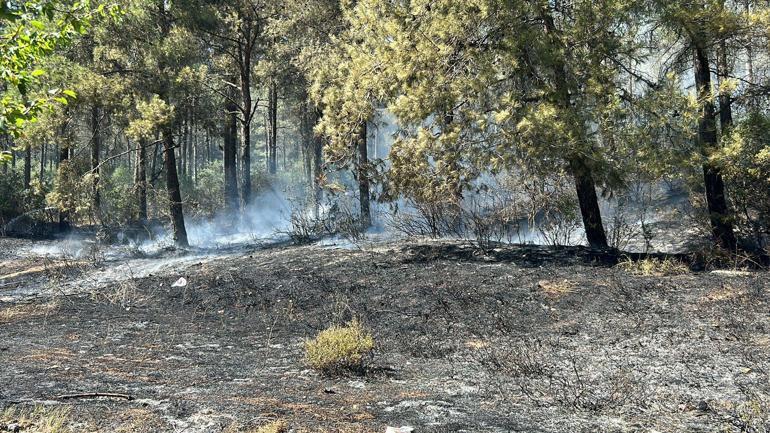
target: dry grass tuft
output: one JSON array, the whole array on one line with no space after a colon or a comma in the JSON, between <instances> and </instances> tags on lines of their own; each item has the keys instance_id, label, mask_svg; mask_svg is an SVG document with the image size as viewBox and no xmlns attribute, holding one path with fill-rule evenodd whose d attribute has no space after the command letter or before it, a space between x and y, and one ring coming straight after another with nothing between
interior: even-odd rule
<instances>
[{"instance_id":1,"label":"dry grass tuft","mask_svg":"<svg viewBox=\"0 0 770 433\"><path fill-rule=\"evenodd\" d=\"M282 420L277 420L264 425L259 427L251 433L288 433L288 428L286 423Z\"/></svg>"},{"instance_id":2,"label":"dry grass tuft","mask_svg":"<svg viewBox=\"0 0 770 433\"><path fill-rule=\"evenodd\" d=\"M348 370L360 370L363 366L365 357L371 353L374 347L374 341L372 335L355 319L345 326L333 326L319 333L315 339L306 341L305 345L307 362L313 368L327 374Z\"/></svg>"},{"instance_id":3,"label":"dry grass tuft","mask_svg":"<svg viewBox=\"0 0 770 433\"><path fill-rule=\"evenodd\" d=\"M554 281L542 280L537 283L538 288L548 297L554 299L558 299L575 291L576 285L568 280Z\"/></svg>"},{"instance_id":4,"label":"dry grass tuft","mask_svg":"<svg viewBox=\"0 0 770 433\"><path fill-rule=\"evenodd\" d=\"M658 259L648 258L642 260L634 261L629 259L618 264L617 268L634 275L641 276L653 276L658 277L690 274L691 270L688 265L678 260L670 258Z\"/></svg>"},{"instance_id":5,"label":"dry grass tuft","mask_svg":"<svg viewBox=\"0 0 770 433\"><path fill-rule=\"evenodd\" d=\"M1 309L0 310L0 323L6 323L20 319L31 319L31 318L47 316L58 308L60 304L56 301L46 303L44 304L28 304L14 305Z\"/></svg>"},{"instance_id":6,"label":"dry grass tuft","mask_svg":"<svg viewBox=\"0 0 770 433\"><path fill-rule=\"evenodd\" d=\"M63 433L71 431L65 425L69 419L69 412L68 408L57 408L51 409L44 406L36 406L32 409L19 409L11 407L0 413L0 430L7 430L8 426L14 424L18 425L19 430L28 433Z\"/></svg>"}]
</instances>

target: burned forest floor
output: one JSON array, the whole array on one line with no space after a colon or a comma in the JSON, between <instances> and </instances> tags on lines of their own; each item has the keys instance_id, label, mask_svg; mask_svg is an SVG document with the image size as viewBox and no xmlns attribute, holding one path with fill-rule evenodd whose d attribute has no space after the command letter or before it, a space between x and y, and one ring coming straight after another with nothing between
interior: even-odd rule
<instances>
[{"instance_id":1,"label":"burned forest floor","mask_svg":"<svg viewBox=\"0 0 770 433\"><path fill-rule=\"evenodd\" d=\"M0 240L0 431L59 432L250 432L279 419L293 432L385 432L388 426L412 426L416 432L763 432L770 429L770 276L767 272L705 271L662 275L594 262L584 249L513 246L487 253L458 242L392 242L356 249L317 245L258 248L236 254L145 258L164 265L139 273L113 263L13 255L24 241ZM376 348L362 373L326 377L306 366L304 342L332 324L345 323L356 317L372 332Z\"/></svg>"}]
</instances>

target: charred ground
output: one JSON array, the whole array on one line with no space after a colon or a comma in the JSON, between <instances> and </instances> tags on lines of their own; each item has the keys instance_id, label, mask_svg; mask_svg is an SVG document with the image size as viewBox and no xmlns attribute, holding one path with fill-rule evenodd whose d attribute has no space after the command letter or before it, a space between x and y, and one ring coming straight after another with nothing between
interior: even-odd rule
<instances>
[{"instance_id":1,"label":"charred ground","mask_svg":"<svg viewBox=\"0 0 770 433\"><path fill-rule=\"evenodd\" d=\"M39 257L20 260L4 254L0 292L48 279L48 290L0 303L0 407L26 407L40 404L71 409L66 423L76 431L163 432L238 432L281 418L296 432L384 432L386 425L413 425L418 432L760 431L770 425L770 321L770 276L760 272L694 272L673 276L639 276L598 259L584 250L513 247L485 252L457 243L393 243L354 250L314 246L269 248L238 255L183 263L155 274L71 290L95 271L87 262L39 263ZM331 324L358 317L372 330L377 348L364 376L324 377L305 367L303 342ZM104 398L58 399L63 394L109 392L130 395L134 400ZM185 287L170 287L182 275L189 281ZM58 295L53 284L71 288ZM37 262L38 271L22 273ZM2 249L18 246L7 239Z\"/></svg>"}]
</instances>

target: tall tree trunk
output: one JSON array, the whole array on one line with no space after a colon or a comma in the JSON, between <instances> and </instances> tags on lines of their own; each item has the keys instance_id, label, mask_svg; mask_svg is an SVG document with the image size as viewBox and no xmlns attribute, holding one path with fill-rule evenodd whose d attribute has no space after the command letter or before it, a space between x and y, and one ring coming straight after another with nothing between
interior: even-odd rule
<instances>
[{"instance_id":1,"label":"tall tree trunk","mask_svg":"<svg viewBox=\"0 0 770 433\"><path fill-rule=\"evenodd\" d=\"M164 167L166 171L166 183L175 244L179 247L185 248L189 246L183 214L182 199L178 176L174 150L173 131L170 127L165 127L162 133L164 156Z\"/></svg>"},{"instance_id":2,"label":"tall tree trunk","mask_svg":"<svg viewBox=\"0 0 770 433\"><path fill-rule=\"evenodd\" d=\"M192 178L193 172L193 139L192 110L188 110L186 122L185 138L187 150L187 153L185 158L186 166L186 170L185 172L188 177Z\"/></svg>"},{"instance_id":3,"label":"tall tree trunk","mask_svg":"<svg viewBox=\"0 0 770 433\"><path fill-rule=\"evenodd\" d=\"M755 39L750 38L745 48L746 50L746 64L747 76L749 83L754 84L755 82L754 49L753 44ZM745 0L745 13L748 17L752 12L752 0ZM755 99L750 97L748 105L753 109L755 108Z\"/></svg>"},{"instance_id":4,"label":"tall tree trunk","mask_svg":"<svg viewBox=\"0 0 770 433\"><path fill-rule=\"evenodd\" d=\"M360 135L357 141L358 152L357 177L358 177L361 223L364 230L368 229L372 224L370 205L370 186L368 174L368 156L367 139L368 137L367 122L363 121L361 128Z\"/></svg>"},{"instance_id":5,"label":"tall tree trunk","mask_svg":"<svg viewBox=\"0 0 770 433\"><path fill-rule=\"evenodd\" d=\"M212 156L211 143L210 136L207 129L204 126L203 130L204 136L203 140L204 146L204 151L203 158L204 160L202 166L206 168L212 160Z\"/></svg>"},{"instance_id":6,"label":"tall tree trunk","mask_svg":"<svg viewBox=\"0 0 770 433\"><path fill-rule=\"evenodd\" d=\"M141 224L145 224L148 218L147 211L147 144L145 140L139 142L139 148L137 153L135 185L137 194L138 212L138 220Z\"/></svg>"},{"instance_id":7,"label":"tall tree trunk","mask_svg":"<svg viewBox=\"0 0 770 433\"><path fill-rule=\"evenodd\" d=\"M268 143L269 151L268 172L274 175L277 171L277 106L278 104L277 89L275 82L271 82L269 90L268 101Z\"/></svg>"},{"instance_id":8,"label":"tall tree trunk","mask_svg":"<svg viewBox=\"0 0 770 433\"><path fill-rule=\"evenodd\" d=\"M311 157L312 137L309 131L310 117L307 104L303 103L302 106L302 112L300 122L300 128L302 140L301 141L302 144L301 149L302 165L306 181L309 188L312 189L312 162Z\"/></svg>"},{"instance_id":9,"label":"tall tree trunk","mask_svg":"<svg viewBox=\"0 0 770 433\"><path fill-rule=\"evenodd\" d=\"M196 123L195 114L194 110L191 110L190 118L191 124L191 159L190 170L194 185L197 184L198 170L198 164L199 154L198 156L199 132L198 127ZM193 107L195 104L195 100L193 100Z\"/></svg>"},{"instance_id":10,"label":"tall tree trunk","mask_svg":"<svg viewBox=\"0 0 770 433\"><path fill-rule=\"evenodd\" d=\"M323 178L322 168L323 166L323 139L321 136L313 134L313 180L315 208L315 216L318 217L320 212L320 208L323 198L323 191L321 182ZM321 116L320 110L315 109L314 113L313 126L317 123Z\"/></svg>"},{"instance_id":11,"label":"tall tree trunk","mask_svg":"<svg viewBox=\"0 0 770 433\"><path fill-rule=\"evenodd\" d=\"M719 106L720 126L722 137L725 137L729 132L733 124L732 103L731 95L727 92L720 92L719 97ZM717 50L717 73L721 84L723 82L729 78L730 70L728 62L726 42L723 39L719 44Z\"/></svg>"},{"instance_id":12,"label":"tall tree trunk","mask_svg":"<svg viewBox=\"0 0 770 433\"><path fill-rule=\"evenodd\" d=\"M66 132L66 123L61 126L60 137L59 135L61 141L59 145L59 170L61 173L63 166L69 163L70 151L69 147L64 139ZM68 231L70 227L69 218L69 209L60 209L58 225L59 232L64 232Z\"/></svg>"},{"instance_id":13,"label":"tall tree trunk","mask_svg":"<svg viewBox=\"0 0 770 433\"><path fill-rule=\"evenodd\" d=\"M305 96L302 103L302 124L301 128L302 132L302 145L301 152L303 160L303 166L309 191L313 191L314 187L313 167L314 151L314 134L313 127L315 123L314 113L314 109L311 104L307 101Z\"/></svg>"},{"instance_id":14,"label":"tall tree trunk","mask_svg":"<svg viewBox=\"0 0 770 433\"><path fill-rule=\"evenodd\" d=\"M23 185L25 190L29 191L31 188L31 157L32 151L30 145L25 146L23 174L24 178L24 184Z\"/></svg>"},{"instance_id":15,"label":"tall tree trunk","mask_svg":"<svg viewBox=\"0 0 770 433\"><path fill-rule=\"evenodd\" d=\"M241 130L242 152L241 156L242 176L241 199L243 208L249 205L251 201L252 190L251 179L251 121L243 121L241 124ZM251 118L251 108L245 110L244 116L245 115ZM249 104L251 104L251 100L249 96Z\"/></svg>"},{"instance_id":16,"label":"tall tree trunk","mask_svg":"<svg viewBox=\"0 0 770 433\"><path fill-rule=\"evenodd\" d=\"M94 211L98 217L100 210L101 199L99 186L100 174L101 170L99 166L102 141L100 122L101 121L100 117L101 111L99 105L93 105L91 112L92 145L91 148L91 169L93 177L92 191L93 197L93 203L92 203Z\"/></svg>"},{"instance_id":17,"label":"tall tree trunk","mask_svg":"<svg viewBox=\"0 0 770 433\"><path fill-rule=\"evenodd\" d=\"M237 107L233 102L228 102L226 108L226 113L224 129L223 157L224 169L224 183L225 203L228 213L235 216L239 207L239 200L237 178L236 153L237 151Z\"/></svg>"},{"instance_id":18,"label":"tall tree trunk","mask_svg":"<svg viewBox=\"0 0 770 433\"><path fill-rule=\"evenodd\" d=\"M578 148L572 155L567 156L568 165L575 182L577 195L587 241L592 248L608 248L608 243L601 216L601 212L598 202L595 183L590 165ZM561 109L567 112L573 109L567 76L566 66L557 53L554 62L554 79L557 97ZM557 47L561 45L556 34L557 30L550 10L544 9L543 17L546 33L552 39L552 43ZM573 125L575 129L585 128L585 125Z\"/></svg>"},{"instance_id":19,"label":"tall tree trunk","mask_svg":"<svg viewBox=\"0 0 770 433\"><path fill-rule=\"evenodd\" d=\"M11 150L10 145L10 139L7 134L4 136L3 145L3 151L9 151ZM0 167L2 167L2 172L4 175L7 174L8 170L8 164L2 163L4 164L0 164Z\"/></svg>"},{"instance_id":20,"label":"tall tree trunk","mask_svg":"<svg viewBox=\"0 0 770 433\"><path fill-rule=\"evenodd\" d=\"M184 168L185 146L185 142L184 137L183 130L182 125L175 127L174 133L180 137L180 141L176 145L179 149L178 153L178 157L176 159L177 168L177 172L179 176L184 176ZM184 123L184 121L181 122Z\"/></svg>"},{"instance_id":21,"label":"tall tree trunk","mask_svg":"<svg viewBox=\"0 0 770 433\"><path fill-rule=\"evenodd\" d=\"M713 235L717 243L722 247L731 251L735 249L737 244L732 224L732 220L726 198L724 181L719 167L710 162L709 158L718 148L717 127L715 109L712 99L711 73L709 59L706 48L696 43L694 57L695 82L697 87L701 110L698 131L698 143L704 158L703 169L707 204Z\"/></svg>"},{"instance_id":22,"label":"tall tree trunk","mask_svg":"<svg viewBox=\"0 0 770 433\"><path fill-rule=\"evenodd\" d=\"M586 235L589 245L594 248L607 248L608 244L605 232L601 218L601 214L594 180L590 168L586 166L584 160L577 158L569 162L570 169L575 180L575 185L580 209Z\"/></svg>"},{"instance_id":23,"label":"tall tree trunk","mask_svg":"<svg viewBox=\"0 0 770 433\"><path fill-rule=\"evenodd\" d=\"M159 157L161 145L162 140L160 140L160 135L156 132L155 139L155 145L153 148L152 163L150 173L150 183L155 187L157 179L159 177L159 173L157 171Z\"/></svg>"},{"instance_id":24,"label":"tall tree trunk","mask_svg":"<svg viewBox=\"0 0 770 433\"><path fill-rule=\"evenodd\" d=\"M268 110L265 112L263 122L265 134L264 133L265 141L264 151L265 159L265 169L269 174L270 168L270 137L269 114L268 116L269 110L269 97L268 100Z\"/></svg>"},{"instance_id":25,"label":"tall tree trunk","mask_svg":"<svg viewBox=\"0 0 770 433\"><path fill-rule=\"evenodd\" d=\"M250 204L252 191L251 178L251 124L253 113L251 87L251 58L252 48L249 42L248 42L242 55L241 80L241 96L242 112L243 118L241 122L241 177L241 204L244 209ZM251 29L250 26L246 36L247 42L251 37Z\"/></svg>"},{"instance_id":26,"label":"tall tree trunk","mask_svg":"<svg viewBox=\"0 0 770 433\"><path fill-rule=\"evenodd\" d=\"M42 141L40 149L40 163L38 177L39 183L42 185L44 181L45 168L46 152L46 145L45 141Z\"/></svg>"},{"instance_id":27,"label":"tall tree trunk","mask_svg":"<svg viewBox=\"0 0 770 433\"><path fill-rule=\"evenodd\" d=\"M181 142L180 157L179 166L180 170L179 171L181 176L185 178L188 174L188 167L189 145L189 125L186 114L185 114L182 121Z\"/></svg>"}]
</instances>

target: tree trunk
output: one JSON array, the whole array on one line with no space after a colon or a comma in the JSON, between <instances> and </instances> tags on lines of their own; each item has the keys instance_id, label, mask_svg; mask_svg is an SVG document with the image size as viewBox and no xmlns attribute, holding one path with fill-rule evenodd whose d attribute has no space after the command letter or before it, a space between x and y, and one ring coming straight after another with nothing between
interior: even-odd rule
<instances>
[{"instance_id":1,"label":"tree trunk","mask_svg":"<svg viewBox=\"0 0 770 433\"><path fill-rule=\"evenodd\" d=\"M66 124L61 126L60 136L60 140L62 140L59 145L59 169L61 170L63 164L67 164L70 156L70 150L64 139L66 131ZM69 209L64 209L59 211L59 219L58 224L59 228L59 232L64 232L68 231L70 227L69 218Z\"/></svg>"},{"instance_id":2,"label":"tree trunk","mask_svg":"<svg viewBox=\"0 0 770 433\"><path fill-rule=\"evenodd\" d=\"M180 161L179 165L180 169L180 175L184 177L188 176L189 150L189 122L185 113L182 125L181 144Z\"/></svg>"},{"instance_id":3,"label":"tree trunk","mask_svg":"<svg viewBox=\"0 0 770 433\"><path fill-rule=\"evenodd\" d=\"M601 212L598 202L595 183L590 165L578 148L567 158L568 164L575 181L577 195L587 241L592 248L603 249L609 247L601 216ZM561 109L567 112L573 109L567 76L566 66L557 52L554 63L554 78L556 95ZM545 9L542 16L544 22L546 34L551 37L554 46L561 45L556 36L557 30L552 16L549 10ZM578 130L586 127L583 125L572 125Z\"/></svg>"},{"instance_id":4,"label":"tree trunk","mask_svg":"<svg viewBox=\"0 0 770 433\"><path fill-rule=\"evenodd\" d=\"M729 132L733 124L732 103L731 95L727 92L720 92L719 101L720 128L722 137L725 137ZM717 49L717 72L720 82L721 83L729 78L730 71L728 63L726 42L722 39Z\"/></svg>"},{"instance_id":5,"label":"tree trunk","mask_svg":"<svg viewBox=\"0 0 770 433\"><path fill-rule=\"evenodd\" d=\"M159 157L160 150L161 146L161 140L159 140L160 136L156 132L155 139L156 144L153 149L153 155L151 168L150 173L150 183L155 186L160 173L157 172L157 168Z\"/></svg>"},{"instance_id":6,"label":"tree trunk","mask_svg":"<svg viewBox=\"0 0 770 433\"><path fill-rule=\"evenodd\" d=\"M608 243L601 218L601 213L596 192L595 182L590 170L581 159L576 159L570 162L570 169L575 180L576 190L580 209L586 235L589 245L593 248L598 248L602 249L608 247Z\"/></svg>"},{"instance_id":7,"label":"tree trunk","mask_svg":"<svg viewBox=\"0 0 770 433\"><path fill-rule=\"evenodd\" d=\"M193 175L193 167L194 163L193 156L193 133L192 114L192 110L188 110L188 113L186 123L186 138L185 138L187 150L186 159L185 158L186 166L186 175L192 179Z\"/></svg>"},{"instance_id":8,"label":"tree trunk","mask_svg":"<svg viewBox=\"0 0 770 433\"><path fill-rule=\"evenodd\" d=\"M25 190L29 191L31 188L31 157L32 151L30 145L27 145L25 149L24 158L24 163L23 172L24 180L23 178L24 183L23 185Z\"/></svg>"},{"instance_id":9,"label":"tree trunk","mask_svg":"<svg viewBox=\"0 0 770 433\"><path fill-rule=\"evenodd\" d=\"M137 196L138 210L138 220L141 224L145 224L147 221L147 169L147 144L143 139L139 144L139 148L137 153L136 172L135 183Z\"/></svg>"},{"instance_id":10,"label":"tree trunk","mask_svg":"<svg viewBox=\"0 0 770 433\"><path fill-rule=\"evenodd\" d=\"M38 179L40 184L43 185L44 179L45 170L46 148L46 144L44 140L41 144L40 153L40 161Z\"/></svg>"},{"instance_id":11,"label":"tree trunk","mask_svg":"<svg viewBox=\"0 0 770 433\"><path fill-rule=\"evenodd\" d=\"M4 136L3 145L3 150L5 151L9 151L11 150L10 143L10 138L6 135ZM1 165L0 163L0 167L2 167L2 172L5 176L6 175L8 171L8 164L4 163L2 163Z\"/></svg>"},{"instance_id":12,"label":"tree trunk","mask_svg":"<svg viewBox=\"0 0 770 433\"><path fill-rule=\"evenodd\" d=\"M171 127L165 127L163 133L164 167L166 171L166 183L172 223L174 241L177 247L185 248L189 246L184 220L181 194L177 170L174 150L173 133Z\"/></svg>"},{"instance_id":13,"label":"tree trunk","mask_svg":"<svg viewBox=\"0 0 770 433\"><path fill-rule=\"evenodd\" d=\"M251 155L251 134L250 121L243 121L241 124L242 134L241 132L242 150L241 160L242 172L242 176L241 199L243 208L249 205L251 201L252 188L251 181L251 171L250 173L251 161L250 157ZM251 108L245 110L244 115L251 117ZM252 99L248 98L250 105Z\"/></svg>"},{"instance_id":14,"label":"tree trunk","mask_svg":"<svg viewBox=\"0 0 770 433\"><path fill-rule=\"evenodd\" d=\"M93 209L97 216L99 215L100 205L101 200L99 186L100 174L101 170L99 167L100 162L101 144L100 118L101 110L97 105L93 105L91 112L92 143L91 152L91 167L93 178L92 190L93 196Z\"/></svg>"},{"instance_id":15,"label":"tree trunk","mask_svg":"<svg viewBox=\"0 0 770 433\"><path fill-rule=\"evenodd\" d=\"M313 186L312 167L312 144L313 138L309 106L308 102L302 102L301 126L300 127L302 140L301 151L302 164L306 180L309 190L312 190Z\"/></svg>"},{"instance_id":16,"label":"tree trunk","mask_svg":"<svg viewBox=\"0 0 770 433\"><path fill-rule=\"evenodd\" d=\"M174 132L181 138L177 146L179 147L179 152L178 158L176 158L177 167L177 171L178 175L184 177L185 171L184 163L186 148L185 138L182 126L178 126ZM184 123L184 120L181 122Z\"/></svg>"},{"instance_id":17,"label":"tree trunk","mask_svg":"<svg viewBox=\"0 0 770 433\"><path fill-rule=\"evenodd\" d=\"M242 54L241 79L241 99L243 119L241 121L241 176L241 205L244 210L250 204L251 200L252 187L251 182L251 123L253 115L251 88L251 61L252 47L248 42ZM246 36L246 40L250 40L251 34L250 26Z\"/></svg>"},{"instance_id":18,"label":"tree trunk","mask_svg":"<svg viewBox=\"0 0 770 433\"><path fill-rule=\"evenodd\" d=\"M313 134L313 181L315 204L315 214L317 218L320 212L320 208L323 198L323 191L321 182L323 178L322 168L323 166L323 137ZM320 110L315 110L315 114L313 124L317 123L321 116Z\"/></svg>"},{"instance_id":19,"label":"tree trunk","mask_svg":"<svg viewBox=\"0 0 770 433\"><path fill-rule=\"evenodd\" d=\"M269 97L268 100L268 109L265 113L263 119L265 143L264 147L265 163L265 169L269 174L270 168L270 138L269 115L268 116L269 110Z\"/></svg>"},{"instance_id":20,"label":"tree trunk","mask_svg":"<svg viewBox=\"0 0 770 433\"><path fill-rule=\"evenodd\" d=\"M268 170L269 174L276 174L277 170L277 109L278 101L276 84L274 82L270 84L268 99L268 147L269 151Z\"/></svg>"},{"instance_id":21,"label":"tree trunk","mask_svg":"<svg viewBox=\"0 0 770 433\"><path fill-rule=\"evenodd\" d=\"M198 185L198 147L199 141L198 127L195 123L195 110L190 110L190 122L191 126L190 135L190 149L192 153L190 159L190 177L192 175L193 185ZM193 108L195 105L195 101L193 98Z\"/></svg>"},{"instance_id":22,"label":"tree trunk","mask_svg":"<svg viewBox=\"0 0 770 433\"><path fill-rule=\"evenodd\" d=\"M368 134L366 121L364 121L361 127L359 139L357 140L358 154L357 174L359 186L360 212L362 228L365 230L372 226L370 204L370 188L368 174L368 157L367 138Z\"/></svg>"},{"instance_id":23,"label":"tree trunk","mask_svg":"<svg viewBox=\"0 0 770 433\"><path fill-rule=\"evenodd\" d=\"M225 179L224 180L225 205L229 214L234 215L237 213L239 206L239 200L237 178L236 153L237 151L237 107L233 102L228 102L226 108L226 115L224 129L223 158Z\"/></svg>"},{"instance_id":24,"label":"tree trunk","mask_svg":"<svg viewBox=\"0 0 770 433\"><path fill-rule=\"evenodd\" d=\"M695 44L694 66L696 83L701 109L698 130L698 143L704 158L703 169L707 204L713 235L717 243L722 247L731 251L735 249L737 244L725 192L725 187L720 168L709 161L709 156L718 149L717 130L715 108L711 98L711 74L708 54L705 47Z\"/></svg>"}]
</instances>

